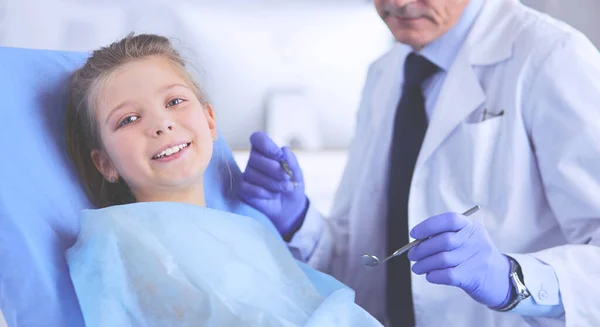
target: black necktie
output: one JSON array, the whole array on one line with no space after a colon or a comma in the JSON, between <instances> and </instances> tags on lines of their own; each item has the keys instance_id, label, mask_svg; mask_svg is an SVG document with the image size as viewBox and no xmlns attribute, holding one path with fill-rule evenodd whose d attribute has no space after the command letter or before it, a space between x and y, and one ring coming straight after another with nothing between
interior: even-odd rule
<instances>
[{"instance_id":1,"label":"black necktie","mask_svg":"<svg viewBox=\"0 0 600 327\"><path fill-rule=\"evenodd\" d=\"M408 202L410 185L415 165L427 128L427 119L425 109L425 101L422 91L422 83L438 71L438 67L423 57L411 52L406 59L404 73L404 81L401 98L397 106L391 150L388 195L388 215L387 236L388 253L392 253L407 243L409 239L408 222ZM412 327L415 323L412 295L410 262L405 254L387 262L387 310L389 319L393 327Z\"/></svg>"}]
</instances>

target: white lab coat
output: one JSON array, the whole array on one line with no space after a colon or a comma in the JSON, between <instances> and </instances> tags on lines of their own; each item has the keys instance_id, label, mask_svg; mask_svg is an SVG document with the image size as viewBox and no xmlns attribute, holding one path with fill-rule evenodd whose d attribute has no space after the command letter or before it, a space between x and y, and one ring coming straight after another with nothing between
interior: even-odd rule
<instances>
[{"instance_id":1,"label":"white lab coat","mask_svg":"<svg viewBox=\"0 0 600 327\"><path fill-rule=\"evenodd\" d=\"M409 202L409 229L432 215L450 211L462 212L477 203L482 209L472 217L484 224L498 248L504 253L527 254L551 266L557 277L566 314L560 319L522 317L518 314L495 312L473 300L459 288L431 284L422 276L413 275L413 298L417 326L542 326L600 326L600 54L584 36L570 27L524 6L516 0L490 0L485 5L443 84L415 169ZM411 49L399 44L370 67L357 120L356 134L350 146L348 163L330 216L325 222L309 262L312 266L331 274L357 291L357 302L380 320L385 320L386 268L366 269L360 263L360 256L366 252L386 256L386 223L389 152L396 106L400 95L404 58ZM504 115L480 121L484 110L494 113L504 111ZM316 219L314 209L309 209L308 219Z\"/></svg>"}]
</instances>

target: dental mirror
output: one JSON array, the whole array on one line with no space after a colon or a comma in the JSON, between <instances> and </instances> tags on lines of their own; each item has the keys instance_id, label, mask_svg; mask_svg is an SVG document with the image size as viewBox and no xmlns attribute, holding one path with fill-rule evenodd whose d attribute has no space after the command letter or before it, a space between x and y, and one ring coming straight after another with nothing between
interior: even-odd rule
<instances>
[{"instance_id":1,"label":"dental mirror","mask_svg":"<svg viewBox=\"0 0 600 327\"><path fill-rule=\"evenodd\" d=\"M400 255L406 252L429 238L423 239L415 240L402 247L386 258L381 262L378 257L372 254L365 254L361 256L361 263L366 266L375 267L387 261L392 258ZM477 205L463 213L464 216L469 216L476 212L481 208Z\"/></svg>"}]
</instances>

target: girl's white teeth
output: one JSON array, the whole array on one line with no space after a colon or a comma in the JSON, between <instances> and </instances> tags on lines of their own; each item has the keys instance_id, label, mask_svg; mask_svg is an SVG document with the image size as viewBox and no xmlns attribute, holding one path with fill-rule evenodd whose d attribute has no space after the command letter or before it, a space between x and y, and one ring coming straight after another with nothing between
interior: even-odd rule
<instances>
[{"instance_id":1,"label":"girl's white teeth","mask_svg":"<svg viewBox=\"0 0 600 327\"><path fill-rule=\"evenodd\" d=\"M166 149L159 154L155 156L156 159L171 155L178 152L182 149L188 146L188 144L180 144Z\"/></svg>"}]
</instances>

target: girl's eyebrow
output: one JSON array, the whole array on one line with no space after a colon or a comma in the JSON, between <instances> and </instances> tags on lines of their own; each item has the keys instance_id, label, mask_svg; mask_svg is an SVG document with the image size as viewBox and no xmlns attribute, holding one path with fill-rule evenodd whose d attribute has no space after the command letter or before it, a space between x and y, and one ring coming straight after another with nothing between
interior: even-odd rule
<instances>
[{"instance_id":1,"label":"girl's eyebrow","mask_svg":"<svg viewBox=\"0 0 600 327\"><path fill-rule=\"evenodd\" d=\"M174 84L167 85L160 88L159 91L159 92L163 93L168 91L174 88L178 87L182 87L188 89L189 89L189 87L183 84L178 83L174 83Z\"/></svg>"}]
</instances>

